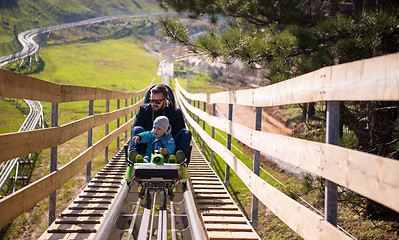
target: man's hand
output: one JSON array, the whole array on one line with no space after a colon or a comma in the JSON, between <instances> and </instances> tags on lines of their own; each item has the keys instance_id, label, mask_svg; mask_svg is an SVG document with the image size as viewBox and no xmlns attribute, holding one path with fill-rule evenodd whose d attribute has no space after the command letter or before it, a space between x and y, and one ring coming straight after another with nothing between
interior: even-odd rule
<instances>
[{"instance_id":1,"label":"man's hand","mask_svg":"<svg viewBox=\"0 0 399 240\"><path fill-rule=\"evenodd\" d=\"M137 135L133 137L132 136L132 141L135 143L139 142L141 139L141 137Z\"/></svg>"}]
</instances>

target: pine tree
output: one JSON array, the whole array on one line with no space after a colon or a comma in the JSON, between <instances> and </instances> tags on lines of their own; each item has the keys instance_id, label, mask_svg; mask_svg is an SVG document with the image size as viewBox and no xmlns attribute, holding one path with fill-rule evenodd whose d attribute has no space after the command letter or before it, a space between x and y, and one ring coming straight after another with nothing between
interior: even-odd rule
<instances>
[{"instance_id":1,"label":"pine tree","mask_svg":"<svg viewBox=\"0 0 399 240\"><path fill-rule=\"evenodd\" d=\"M159 23L164 27L164 36L171 42L185 45L193 52L205 55L212 59L220 59L226 64L231 64L238 59L246 64L248 68L261 68L265 70L264 75L273 83L281 81L327 66L398 52L399 48L399 3L395 0L354 0L350 1L332 0L308 0L304 1L294 0L279 1L275 0L223 0L219 1L211 0L158 0L165 8L172 8L178 12L188 12L190 17L210 16L211 21L215 22L222 15L228 23L229 28L221 32L215 28L211 28L204 34L194 40L190 40L188 31L178 18L166 17L160 18ZM399 102L346 102L341 104L341 117L343 124L353 131L358 139L358 149L383 156L399 159L398 143L399 139L398 116ZM368 206L374 206L372 200ZM308 105L304 109L310 110Z\"/></svg>"}]
</instances>

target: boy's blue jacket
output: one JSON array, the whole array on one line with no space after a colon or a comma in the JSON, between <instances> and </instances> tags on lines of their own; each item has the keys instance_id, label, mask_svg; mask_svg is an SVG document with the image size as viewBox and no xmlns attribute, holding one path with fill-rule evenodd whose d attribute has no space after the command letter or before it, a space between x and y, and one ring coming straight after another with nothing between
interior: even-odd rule
<instances>
[{"instance_id":1,"label":"boy's blue jacket","mask_svg":"<svg viewBox=\"0 0 399 240\"><path fill-rule=\"evenodd\" d=\"M164 145L164 147L168 152L166 159L168 159L170 155L174 154L174 153L176 146L175 142L171 134L157 138L156 138L152 132L153 131L147 131L141 133L137 134L140 135L141 139L138 143L147 143L147 147L146 152L143 156L146 161L149 162L151 158L152 149L152 145L154 141L158 139L162 141ZM160 148L161 148L161 144L159 143L155 145L154 149L156 150Z\"/></svg>"},{"instance_id":2,"label":"boy's blue jacket","mask_svg":"<svg viewBox=\"0 0 399 240\"><path fill-rule=\"evenodd\" d=\"M158 111L154 112L150 103L148 103L140 106L135 118L134 122L133 127L138 126L143 127L146 131L150 131L153 127L153 123L155 118L161 116L165 116L169 119L169 123L172 129L172 136L174 136L180 131L185 128L185 122L181 110L177 108L177 110L172 104L168 107L167 107L162 111Z\"/></svg>"}]
</instances>

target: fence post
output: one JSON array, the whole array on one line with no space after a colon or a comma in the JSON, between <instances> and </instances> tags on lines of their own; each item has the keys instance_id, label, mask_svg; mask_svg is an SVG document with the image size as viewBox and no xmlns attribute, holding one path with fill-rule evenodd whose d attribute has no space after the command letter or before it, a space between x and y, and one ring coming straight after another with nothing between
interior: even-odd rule
<instances>
[{"instance_id":1,"label":"fence post","mask_svg":"<svg viewBox=\"0 0 399 240\"><path fill-rule=\"evenodd\" d=\"M213 167L214 161L214 152L215 151L211 150L210 157L210 163L211 167ZM216 103L212 104L212 116L215 116L216 114L216 104L214 104ZM213 140L215 137L215 127L212 126L211 131L211 136Z\"/></svg>"},{"instance_id":2,"label":"fence post","mask_svg":"<svg viewBox=\"0 0 399 240\"><path fill-rule=\"evenodd\" d=\"M131 98L131 105L133 105L133 98ZM131 118L133 118L133 110L131 113Z\"/></svg>"},{"instance_id":3,"label":"fence post","mask_svg":"<svg viewBox=\"0 0 399 240\"><path fill-rule=\"evenodd\" d=\"M187 66L186 72L187 86L187 92L191 91L189 89L189 67Z\"/></svg>"},{"instance_id":4,"label":"fence post","mask_svg":"<svg viewBox=\"0 0 399 240\"><path fill-rule=\"evenodd\" d=\"M203 138L202 140L202 153L206 152L205 151L205 143ZM206 102L203 102L203 111L206 112ZM206 128L205 122L203 119L202 125L204 132L205 130L205 126Z\"/></svg>"},{"instance_id":5,"label":"fence post","mask_svg":"<svg viewBox=\"0 0 399 240\"><path fill-rule=\"evenodd\" d=\"M327 101L327 120L326 139L326 143L329 144L338 145L339 143L339 101ZM337 227L337 184L326 179L325 184L325 212L326 220L333 225Z\"/></svg>"},{"instance_id":6,"label":"fence post","mask_svg":"<svg viewBox=\"0 0 399 240\"><path fill-rule=\"evenodd\" d=\"M134 99L134 104L135 104L140 100L140 96L136 97ZM134 112L134 115L136 115L137 111L136 109ZM133 113L132 116L133 118Z\"/></svg>"},{"instance_id":7,"label":"fence post","mask_svg":"<svg viewBox=\"0 0 399 240\"><path fill-rule=\"evenodd\" d=\"M127 141L128 137L127 130L125 132L125 144ZM125 109L128 105L128 101L129 100L125 99ZM128 114L126 114L125 117L125 124L127 122Z\"/></svg>"},{"instance_id":8,"label":"fence post","mask_svg":"<svg viewBox=\"0 0 399 240\"><path fill-rule=\"evenodd\" d=\"M86 181L87 183L90 182L91 178L91 160L87 163L86 176ZM88 148L92 146L92 130L91 128L88 132L88 142L87 146ZM92 116L93 114L93 110L94 100L89 100L89 116Z\"/></svg>"},{"instance_id":9,"label":"fence post","mask_svg":"<svg viewBox=\"0 0 399 240\"><path fill-rule=\"evenodd\" d=\"M49 227L55 220L56 200L56 191L55 191L50 194L49 199ZM57 146L55 146L51 148L51 154L50 171L51 173L57 171ZM52 103L51 125L53 127L57 127L58 125L58 103Z\"/></svg>"},{"instance_id":10,"label":"fence post","mask_svg":"<svg viewBox=\"0 0 399 240\"><path fill-rule=\"evenodd\" d=\"M191 106L191 99L187 99L188 102ZM193 116L192 115L190 111L188 112L189 116Z\"/></svg>"},{"instance_id":11,"label":"fence post","mask_svg":"<svg viewBox=\"0 0 399 240\"><path fill-rule=\"evenodd\" d=\"M108 163L108 144L105 148L105 163ZM109 133L109 123L106 123L105 128L105 135L106 137ZM109 112L110 102L107 98L106 103L106 113L108 113Z\"/></svg>"},{"instance_id":12,"label":"fence post","mask_svg":"<svg viewBox=\"0 0 399 240\"><path fill-rule=\"evenodd\" d=\"M188 112L189 116L190 116L194 119L192 120L195 120L192 113L190 112ZM192 133L193 140L195 137L195 133L193 128ZM191 105L192 104L191 99L187 99L189 104ZM191 130L191 126L190 124L190 128Z\"/></svg>"},{"instance_id":13,"label":"fence post","mask_svg":"<svg viewBox=\"0 0 399 240\"><path fill-rule=\"evenodd\" d=\"M194 101L194 107L198 107L196 108L200 109L200 103L198 99L197 104L196 103L195 105L196 101ZM199 136L198 131L196 135L197 141L198 143L199 141ZM199 125L199 118L200 117L196 116L196 121Z\"/></svg>"},{"instance_id":14,"label":"fence post","mask_svg":"<svg viewBox=\"0 0 399 240\"><path fill-rule=\"evenodd\" d=\"M230 171L230 167L226 162L225 169L225 181L224 183L226 187L229 186ZM232 121L233 111L233 104L229 104L228 119L230 121ZM232 138L230 134L228 134L227 137L227 147L231 152L231 146Z\"/></svg>"},{"instance_id":15,"label":"fence post","mask_svg":"<svg viewBox=\"0 0 399 240\"><path fill-rule=\"evenodd\" d=\"M118 152L120 148L120 138L118 135L117 140L117 147L116 145ZM120 99L117 99L117 109L120 109ZM121 127L120 126L120 118L117 118L117 128Z\"/></svg>"},{"instance_id":16,"label":"fence post","mask_svg":"<svg viewBox=\"0 0 399 240\"><path fill-rule=\"evenodd\" d=\"M252 210L251 220L251 224L253 227L257 227L258 223L258 201L257 197L253 194L252 195L252 206L251 210ZM254 150L253 163L253 172L257 175L259 176L260 168L260 151L256 150ZM261 131L262 110L262 107L256 107L255 122L255 130L260 131Z\"/></svg>"}]
</instances>

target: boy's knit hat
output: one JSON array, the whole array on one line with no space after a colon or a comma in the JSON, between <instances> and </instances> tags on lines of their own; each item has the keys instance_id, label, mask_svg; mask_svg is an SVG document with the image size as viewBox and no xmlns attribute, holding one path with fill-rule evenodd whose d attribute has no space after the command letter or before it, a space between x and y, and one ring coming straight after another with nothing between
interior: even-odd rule
<instances>
[{"instance_id":1,"label":"boy's knit hat","mask_svg":"<svg viewBox=\"0 0 399 240\"><path fill-rule=\"evenodd\" d=\"M171 126L169 125L169 121L167 117L163 116L159 116L154 120L153 127L158 127L164 131L165 131L166 136L167 135L171 133Z\"/></svg>"}]
</instances>

